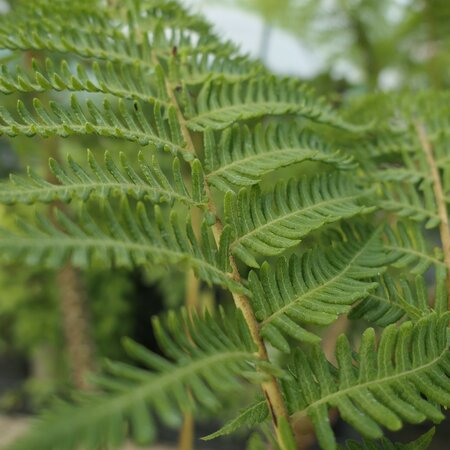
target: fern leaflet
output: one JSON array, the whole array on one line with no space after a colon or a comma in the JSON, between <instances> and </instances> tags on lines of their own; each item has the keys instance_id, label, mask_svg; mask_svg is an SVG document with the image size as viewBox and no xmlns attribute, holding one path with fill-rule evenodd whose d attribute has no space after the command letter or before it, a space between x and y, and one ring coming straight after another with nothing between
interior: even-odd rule
<instances>
[{"instance_id":1,"label":"fern leaflet","mask_svg":"<svg viewBox=\"0 0 450 450\"><path fill-rule=\"evenodd\" d=\"M235 231L236 238L231 244L231 251L249 266L254 267L259 266L254 254L261 255L277 255L289 248L296 246L306 235L324 225L371 211L371 208L361 205L363 199L369 193L357 189L350 178L336 172L329 174L325 173L312 178L305 177L299 181L293 180L277 184L273 190L261 195L260 188L243 189L236 195L229 191L225 197L225 221L232 226Z\"/></svg>"},{"instance_id":2,"label":"fern leaflet","mask_svg":"<svg viewBox=\"0 0 450 450\"><path fill-rule=\"evenodd\" d=\"M243 388L237 377L256 379L255 366L258 362L250 335L242 318L239 314L231 318L214 319L207 315L202 318L195 315L191 318L185 310L179 315L171 314L161 323L158 318L153 321L156 336L165 353L171 360L166 359L129 340L124 340L125 350L144 368L139 368L123 363L107 362L104 375L94 377L93 381L104 393L85 394L74 404L59 402L41 418L43 424L38 424L25 436L14 443L8 450L23 450L33 448L52 450L73 450L81 447L87 450L120 445L129 433L137 443L145 444L153 440L156 433L155 417L172 427L180 423L180 411L194 410L199 406L212 412L220 410L223 395ZM185 329L189 330L191 339L187 339L183 333Z\"/></svg>"},{"instance_id":3,"label":"fern leaflet","mask_svg":"<svg viewBox=\"0 0 450 450\"><path fill-rule=\"evenodd\" d=\"M37 176L28 168L28 176L25 178L14 175L10 176L10 183L0 185L0 203L8 204L21 203L51 202L56 200L66 202L76 198L84 201L92 197L102 199L107 199L117 195L130 196L138 200L149 201L153 203L170 202L181 202L190 206L205 206L203 176L200 162L196 159L192 164L191 174L192 186L192 194L188 191L181 173L180 162L176 157L173 161L172 168L172 182L168 179L162 171L155 156L152 157L150 162L146 161L143 153L139 153L139 162L142 175L137 174L123 153L120 154L120 167L116 165L109 153L105 153L105 168L101 167L96 161L92 153L88 150L89 173L68 156L68 168L64 168L55 159L50 159L50 170L57 179L59 184L49 182Z\"/></svg>"},{"instance_id":4,"label":"fern leaflet","mask_svg":"<svg viewBox=\"0 0 450 450\"><path fill-rule=\"evenodd\" d=\"M447 336L448 315L429 314L414 324L408 321L398 328L394 325L387 327L383 332L376 350L374 329L369 328L363 333L359 354L353 357L347 338L343 334L338 340L336 350L338 365L336 372L332 370L320 349L316 346L309 356L301 352L295 354L290 368L295 380L283 382L294 420L307 415L312 419L319 441L323 448L332 449L336 447L335 439L328 420L328 407L335 407L340 411L341 417L368 438L377 439L382 437L383 433L380 425L392 430L399 430L403 422L416 423L429 419L437 423L445 418L437 405L448 406L450 402L448 374L450 370Z\"/></svg>"},{"instance_id":5,"label":"fern leaflet","mask_svg":"<svg viewBox=\"0 0 450 450\"><path fill-rule=\"evenodd\" d=\"M335 242L332 246L323 248L317 247L300 256L292 255L289 261L282 257L278 262L274 272L266 262L262 266L258 275L254 272L249 273L250 289L253 294L252 302L254 306L256 317L261 321L261 334L274 346L284 352L290 352L290 346L285 337L313 343L320 341L319 337L305 330L304 326L308 324L328 325L336 320L339 315L348 312L354 302L366 296L378 285L370 279L383 272L385 259L380 240L380 230L361 230L354 230L353 236L349 233L347 242Z\"/></svg>"}]
</instances>

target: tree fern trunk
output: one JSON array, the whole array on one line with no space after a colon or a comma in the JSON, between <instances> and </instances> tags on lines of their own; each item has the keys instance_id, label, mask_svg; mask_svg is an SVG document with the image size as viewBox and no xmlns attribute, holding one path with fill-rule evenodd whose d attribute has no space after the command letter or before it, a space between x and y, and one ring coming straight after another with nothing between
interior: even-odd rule
<instances>
[{"instance_id":1,"label":"tree fern trunk","mask_svg":"<svg viewBox=\"0 0 450 450\"><path fill-rule=\"evenodd\" d=\"M79 272L71 266L68 265L58 273L58 281L60 293L60 305L69 362L73 384L80 389L88 389L89 385L86 379L86 374L94 369L94 364L93 345L91 337L90 323L86 305L86 295L82 283Z\"/></svg>"}]
</instances>

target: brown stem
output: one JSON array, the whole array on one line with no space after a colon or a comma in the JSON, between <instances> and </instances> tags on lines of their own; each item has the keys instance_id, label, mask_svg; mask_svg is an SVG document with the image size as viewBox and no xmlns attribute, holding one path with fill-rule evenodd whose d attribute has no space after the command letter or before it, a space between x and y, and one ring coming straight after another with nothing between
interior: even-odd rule
<instances>
[{"instance_id":1,"label":"brown stem","mask_svg":"<svg viewBox=\"0 0 450 450\"><path fill-rule=\"evenodd\" d=\"M178 443L178 450L194 450L193 444L194 440L194 419L192 413L186 412L184 415L183 425L180 432Z\"/></svg>"},{"instance_id":2,"label":"brown stem","mask_svg":"<svg viewBox=\"0 0 450 450\"><path fill-rule=\"evenodd\" d=\"M262 384L262 389L266 398L281 448L286 448L279 431L278 426L281 418L285 418L289 422L289 417L281 391L278 382L275 377L271 376L268 381ZM232 294L235 304L242 312L254 342L257 345L259 358L264 361L269 361L266 347L260 333L260 328L249 300L247 296L232 292ZM205 182L209 202L208 207L211 213L215 215L216 221L212 228L216 243L219 244L223 229L223 225L217 215L209 187ZM238 283L241 283L241 278L234 257L230 254L230 264L232 269L231 278Z\"/></svg>"},{"instance_id":3,"label":"brown stem","mask_svg":"<svg viewBox=\"0 0 450 450\"><path fill-rule=\"evenodd\" d=\"M433 154L433 149L427 134L425 127L422 123L418 122L415 125L418 136L429 166L433 182L433 187L438 209L438 213L440 220L440 235L443 251L445 264L447 268L447 279L448 304L450 307L450 232L447 207L444 193L438 167Z\"/></svg>"},{"instance_id":4,"label":"brown stem","mask_svg":"<svg viewBox=\"0 0 450 450\"><path fill-rule=\"evenodd\" d=\"M72 266L68 265L60 271L57 278L60 291L60 306L62 314L64 332L66 339L67 351L74 385L79 389L85 390L91 388L86 379L86 374L94 370L92 344L90 338L90 322L86 314L86 310L84 290L82 286L79 273Z\"/></svg>"},{"instance_id":5,"label":"brown stem","mask_svg":"<svg viewBox=\"0 0 450 450\"><path fill-rule=\"evenodd\" d=\"M268 381L262 384L262 389L266 398L272 418L279 443L283 450L287 447L280 433L279 426L280 419L283 418L289 423L289 417L281 391L278 382L275 377L271 376ZM244 295L232 292L232 294L235 304L242 312L252 337L257 347L259 358L264 361L269 361L266 346L260 334L259 326L248 298ZM166 79L166 87L170 100L176 110L178 120L188 150L195 155L196 151L183 114L170 81ZM212 228L213 234L217 245L220 243L223 227L217 213L209 186L205 179L205 187L208 198L208 209L216 217L216 221ZM230 254L230 264L232 269L231 278L240 284L241 278L234 257Z\"/></svg>"}]
</instances>

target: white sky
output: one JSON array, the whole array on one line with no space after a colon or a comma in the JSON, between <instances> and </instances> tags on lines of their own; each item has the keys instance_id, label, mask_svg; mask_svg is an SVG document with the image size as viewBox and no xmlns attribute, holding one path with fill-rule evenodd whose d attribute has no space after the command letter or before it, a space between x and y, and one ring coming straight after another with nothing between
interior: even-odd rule
<instances>
[{"instance_id":1,"label":"white sky","mask_svg":"<svg viewBox=\"0 0 450 450\"><path fill-rule=\"evenodd\" d=\"M224 38L231 40L240 45L242 51L256 57L260 57L261 42L264 26L262 19L256 14L231 6L220 6L216 2L212 3L205 0L184 0L183 3L191 6L194 11L203 15L213 24L218 34ZM303 78L308 78L313 76L319 71L323 64L321 58L310 49L301 45L299 41L281 29L272 28L271 31L267 58L264 63L275 72L290 75L298 75Z\"/></svg>"}]
</instances>

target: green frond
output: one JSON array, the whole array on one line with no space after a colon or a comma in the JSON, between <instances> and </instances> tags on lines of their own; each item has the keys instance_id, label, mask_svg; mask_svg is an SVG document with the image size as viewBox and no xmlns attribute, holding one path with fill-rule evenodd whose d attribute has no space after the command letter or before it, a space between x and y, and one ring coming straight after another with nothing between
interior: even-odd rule
<instances>
[{"instance_id":1,"label":"green frond","mask_svg":"<svg viewBox=\"0 0 450 450\"><path fill-rule=\"evenodd\" d=\"M194 55L188 55L180 60L179 74L184 84L188 86L200 86L210 80L215 80L225 81L231 83L246 81L259 75L265 71L264 66L259 62L250 60L248 57L244 56L217 55L216 53L199 53Z\"/></svg>"},{"instance_id":2,"label":"green frond","mask_svg":"<svg viewBox=\"0 0 450 450\"><path fill-rule=\"evenodd\" d=\"M353 130L353 126L340 118L322 98L317 98L310 89L293 79L279 79L272 76L261 76L248 81L231 83L220 80L220 83L212 81L203 85L196 101L187 110L187 126L193 131L203 132L207 129L222 130L236 123L261 118L265 116L295 115L340 128Z\"/></svg>"},{"instance_id":3,"label":"green frond","mask_svg":"<svg viewBox=\"0 0 450 450\"><path fill-rule=\"evenodd\" d=\"M375 333L372 328L367 329L362 336L359 354L353 355L346 336L340 335L336 347L337 369L331 368L319 346L313 346L310 353L298 352L293 355L291 366L293 381L283 381L285 391L293 421L307 415L312 421L319 441L322 447L330 450L336 448L335 438L329 422L328 407L337 408L342 419L351 425L364 436L374 440L383 436L382 426L394 431L400 429L404 423L420 423L428 419L437 423L445 418L438 405L446 406L450 404L450 382L448 377L450 370L450 355L448 351L447 336L448 314L442 316L432 313L415 323L406 322L399 327L391 325L384 330L377 346Z\"/></svg>"},{"instance_id":4,"label":"green frond","mask_svg":"<svg viewBox=\"0 0 450 450\"><path fill-rule=\"evenodd\" d=\"M371 280L384 270L385 257L380 240L380 230L369 230L361 228L348 233L346 242L336 242L328 247L316 247L300 256L292 255L289 260L281 258L274 269L265 262L258 273L252 271L249 276L249 288L252 292L252 302L256 317L260 321L261 333L272 345L284 352L290 352L290 347L287 338L314 343L320 341L319 337L303 328L309 324L328 325L336 320L339 315L347 313L354 302L366 297L378 284Z\"/></svg>"},{"instance_id":5,"label":"green frond","mask_svg":"<svg viewBox=\"0 0 450 450\"><path fill-rule=\"evenodd\" d=\"M420 191L413 185L406 183L383 183L382 187L383 195L379 203L381 207L389 211L395 211L400 217L405 218L419 222L425 222L425 229L433 228L439 225L440 221L437 211L436 203L432 187L429 183L422 183Z\"/></svg>"},{"instance_id":6,"label":"green frond","mask_svg":"<svg viewBox=\"0 0 450 450\"><path fill-rule=\"evenodd\" d=\"M380 441L365 440L361 443L353 440L346 441L345 446L338 446L338 450L427 450L431 442L435 432L435 428L431 428L430 430L414 441L405 444L398 442L393 442L386 438L382 438Z\"/></svg>"},{"instance_id":7,"label":"green frond","mask_svg":"<svg viewBox=\"0 0 450 450\"><path fill-rule=\"evenodd\" d=\"M384 245L389 254L389 258L393 267L402 269L407 267L411 274L423 274L433 263L437 266L445 267L442 258L442 252L436 250L434 255L430 252L428 243L424 237L422 232L417 224L410 222L400 222L395 226L385 226L385 235L386 241Z\"/></svg>"},{"instance_id":8,"label":"green frond","mask_svg":"<svg viewBox=\"0 0 450 450\"><path fill-rule=\"evenodd\" d=\"M386 274L381 280L376 291L372 293L366 298L353 308L349 316L350 319L358 319L362 318L371 323L384 327L397 322L406 317L411 320L416 320L425 315L430 314L430 308L424 276L420 275L415 276L414 282L402 278L399 283L390 275ZM437 274L437 285L445 284L445 272L442 267Z\"/></svg>"},{"instance_id":9,"label":"green frond","mask_svg":"<svg viewBox=\"0 0 450 450\"><path fill-rule=\"evenodd\" d=\"M225 196L225 220L235 231L236 238L231 244L231 251L251 267L259 267L254 255L277 255L288 249L298 245L302 238L324 225L370 211L371 209L362 205L362 200L369 192L357 189L350 175L333 172L318 175L314 177L304 177L300 181L294 180L277 184L274 189L262 194L258 186L247 189L241 189L237 195L229 191Z\"/></svg>"},{"instance_id":10,"label":"green frond","mask_svg":"<svg viewBox=\"0 0 450 450\"><path fill-rule=\"evenodd\" d=\"M249 186L259 183L264 176L277 169L307 160L321 162L333 165L339 169L343 170L356 167L352 158L332 149L313 134L305 131L299 132L298 126L289 123L273 124L266 126L259 124L253 129L237 125L224 131L218 144L214 141L214 133L210 130L206 131L204 140L205 166L209 183L221 190L226 192L231 188Z\"/></svg>"},{"instance_id":11,"label":"green frond","mask_svg":"<svg viewBox=\"0 0 450 450\"><path fill-rule=\"evenodd\" d=\"M99 63L95 61L88 65L79 63L72 64L63 59L57 66L50 58L46 58L45 63L41 64L33 58L31 71L24 71L19 65L14 72L7 65L2 65L0 69L0 92L7 94L20 92L25 93L38 93L56 91L82 91L90 93L103 93L119 98L137 100L154 104L157 100L161 104L167 100L167 95L164 89L159 89L162 75L160 70L145 71L141 68L122 64L112 64L111 62ZM150 81L155 78L153 87Z\"/></svg>"},{"instance_id":12,"label":"green frond","mask_svg":"<svg viewBox=\"0 0 450 450\"><path fill-rule=\"evenodd\" d=\"M120 153L120 165L116 164L110 154L106 152L104 158L104 167L99 165L90 151L88 151L88 170L84 169L69 156L66 168L53 159L50 159L50 170L59 183L51 183L33 173L29 167L27 177L11 175L9 183L0 184L0 203L7 204L23 203L30 204L41 202L47 203L55 201L69 202L73 199L87 200L89 198L97 198L103 200L116 196L129 196L137 200L148 201L155 203L170 202L181 202L190 206L205 207L203 175L201 164L197 159L193 161L191 171L192 193L190 193L184 182L180 167L180 161L175 157L173 161L171 181L163 173L155 156L148 162L140 151L139 156L140 175L135 171L124 154Z\"/></svg>"},{"instance_id":13,"label":"green frond","mask_svg":"<svg viewBox=\"0 0 450 450\"><path fill-rule=\"evenodd\" d=\"M53 10L48 4L46 8L30 8L28 13L23 9L19 9L14 15L14 21L11 16L1 21L0 34L0 47L8 50L39 51L74 55L81 58L108 61L115 64L124 64L150 70L154 65L150 56L152 54L162 58L170 58L173 47L177 47L179 55L192 54L193 50L199 53L217 52L230 54L235 51L236 47L228 43L224 44L211 33L201 33L198 39L193 39L192 32L188 26L189 19L184 23L174 23L172 29L168 28L167 17L164 17L165 6L162 2L151 12L155 18L150 26L136 19L136 8L131 8L128 14L125 13L121 21L117 21L117 13L110 19L97 17L108 8L99 8L99 12L71 11L69 2L60 9ZM128 25L135 32L128 34L124 31L123 25ZM145 35L152 35L152 42L142 37Z\"/></svg>"},{"instance_id":14,"label":"green frond","mask_svg":"<svg viewBox=\"0 0 450 450\"><path fill-rule=\"evenodd\" d=\"M184 230L174 210L170 213L170 221L164 217L156 205L155 210L155 218L150 217L143 204L139 203L136 210L132 210L126 201L122 200L120 209L113 210L109 203L105 201L96 213L97 220L82 207L79 219L75 222L59 210L55 210L57 224L53 225L45 216L39 213L35 225L24 221L19 222L20 232L16 233L4 229L0 231L0 251L3 258L15 261L21 260L33 265L37 264L48 267L60 267L69 259L76 267L87 268L97 265L108 268L112 264L126 268L151 264L163 266L173 265L193 268L201 279L212 284L218 284L238 293L246 290L243 286L231 279L229 274L228 245L231 230L227 229L222 236L221 246L217 250L206 223L202 227L202 245L197 242L189 221Z\"/></svg>"},{"instance_id":15,"label":"green frond","mask_svg":"<svg viewBox=\"0 0 450 450\"><path fill-rule=\"evenodd\" d=\"M156 148L182 155L187 160L192 160L193 156L185 148L185 144L173 106L164 112L158 102L153 106L152 117L156 125L152 124L148 117L148 112L144 113L142 105L136 102L132 103L121 101L114 105L108 100L104 100L101 108L93 102L87 99L85 109L81 106L76 96L72 94L70 105L64 106L51 101L47 109L37 97L33 102L33 110L29 110L21 100L17 105L17 114L18 118L14 118L4 107L0 106L0 135L6 135L12 137L19 135L48 137L57 136L65 138L72 135L95 135L118 138L134 142L144 146L149 144Z\"/></svg>"},{"instance_id":16,"label":"green frond","mask_svg":"<svg viewBox=\"0 0 450 450\"><path fill-rule=\"evenodd\" d=\"M395 167L380 170L376 170L374 174L372 171L374 178L380 181L386 182L409 183L415 185L423 180L430 181L430 175L415 168Z\"/></svg>"},{"instance_id":17,"label":"green frond","mask_svg":"<svg viewBox=\"0 0 450 450\"><path fill-rule=\"evenodd\" d=\"M417 142L413 141L402 131L382 128L377 130L377 134L371 140L363 141L360 145L356 145L354 149L356 158L362 162L368 162L372 161L379 162L389 160L389 158L398 159L410 154L412 155L419 154L421 151L420 147Z\"/></svg>"},{"instance_id":18,"label":"green frond","mask_svg":"<svg viewBox=\"0 0 450 450\"><path fill-rule=\"evenodd\" d=\"M223 396L242 389L243 385L239 378L256 375L255 368L258 363L251 337L240 313L232 317L213 318L208 315L201 317L183 310L181 314L172 313L161 323L158 318L153 321L156 336L167 359L153 353L131 340L124 340L125 349L136 362L136 366L122 363L107 362L104 375L93 377L93 381L103 392L84 395L72 404L60 402L40 418L25 435L9 446L7 450L73 450L81 448L88 450L120 447L127 435L141 445L150 443L155 437L157 429L155 418L170 426L180 424L182 411L195 411L200 407L211 412L220 410ZM190 340L184 335L184 330L189 330Z\"/></svg>"},{"instance_id":19,"label":"green frond","mask_svg":"<svg viewBox=\"0 0 450 450\"><path fill-rule=\"evenodd\" d=\"M221 428L217 431L209 435L202 438L204 440L210 440L233 433L239 429L246 428L250 428L263 422L268 418L269 414L266 399L261 399L251 405L240 412L238 416L228 422Z\"/></svg>"}]
</instances>

